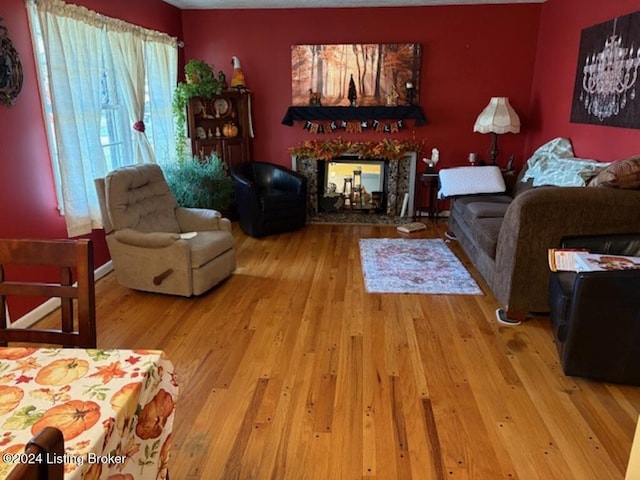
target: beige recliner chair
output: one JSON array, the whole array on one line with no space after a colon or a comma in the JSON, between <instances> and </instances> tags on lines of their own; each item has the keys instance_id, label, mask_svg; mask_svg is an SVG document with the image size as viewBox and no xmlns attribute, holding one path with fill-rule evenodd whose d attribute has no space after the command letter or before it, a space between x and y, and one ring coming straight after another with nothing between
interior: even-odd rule
<instances>
[{"instance_id":1,"label":"beige recliner chair","mask_svg":"<svg viewBox=\"0 0 640 480\"><path fill-rule=\"evenodd\" d=\"M183 208L178 206L160 167L154 164L142 164L118 169L95 181L100 203L108 248L112 259L117 280L122 285L132 289L185 296L200 295L230 275L235 270L236 260L230 221L214 210Z\"/></svg>"}]
</instances>

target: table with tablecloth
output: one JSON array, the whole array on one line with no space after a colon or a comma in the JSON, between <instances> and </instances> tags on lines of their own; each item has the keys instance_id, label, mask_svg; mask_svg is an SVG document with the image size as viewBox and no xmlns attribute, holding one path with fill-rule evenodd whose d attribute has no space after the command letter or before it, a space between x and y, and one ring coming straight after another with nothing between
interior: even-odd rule
<instances>
[{"instance_id":1,"label":"table with tablecloth","mask_svg":"<svg viewBox=\"0 0 640 480\"><path fill-rule=\"evenodd\" d=\"M54 426L63 432L65 451L63 458L48 458L44 460L65 463L65 479L89 479L154 480L166 478L178 387L172 363L159 350L112 350L14 347L0 349L0 479L4 479L15 462L25 458L15 454L24 453L24 445L45 426Z\"/></svg>"}]
</instances>

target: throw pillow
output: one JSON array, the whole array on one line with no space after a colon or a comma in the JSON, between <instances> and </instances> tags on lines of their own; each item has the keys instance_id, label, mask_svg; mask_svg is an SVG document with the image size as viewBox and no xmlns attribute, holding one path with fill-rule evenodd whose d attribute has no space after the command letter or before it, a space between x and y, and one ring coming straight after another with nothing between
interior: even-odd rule
<instances>
[{"instance_id":1,"label":"throw pillow","mask_svg":"<svg viewBox=\"0 0 640 480\"><path fill-rule=\"evenodd\" d=\"M503 176L498 166L479 166L475 167L458 167L439 170L439 179L441 187L439 193L439 198L443 198L462 195L486 193L500 193L505 192L506 188Z\"/></svg>"},{"instance_id":2,"label":"throw pillow","mask_svg":"<svg viewBox=\"0 0 640 480\"><path fill-rule=\"evenodd\" d=\"M603 186L624 189L636 189L640 188L640 155L628 159L616 161L612 163L589 182L588 186Z\"/></svg>"}]
</instances>

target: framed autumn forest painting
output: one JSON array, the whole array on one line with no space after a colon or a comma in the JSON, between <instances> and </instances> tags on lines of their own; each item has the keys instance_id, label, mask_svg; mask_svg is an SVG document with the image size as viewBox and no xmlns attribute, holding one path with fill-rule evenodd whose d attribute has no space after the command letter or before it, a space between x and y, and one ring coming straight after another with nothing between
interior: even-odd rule
<instances>
[{"instance_id":1,"label":"framed autumn forest painting","mask_svg":"<svg viewBox=\"0 0 640 480\"><path fill-rule=\"evenodd\" d=\"M420 44L410 43L396 44L334 44L294 45L291 50L292 72L292 105L310 105L310 94L318 95L323 106L346 106L350 104L349 95L349 86L352 78L357 96L357 104L364 106L387 105L389 96L397 96L398 104L406 103L407 93L407 82L414 86L419 85L422 50ZM412 101L418 104L417 91L413 91Z\"/></svg>"}]
</instances>

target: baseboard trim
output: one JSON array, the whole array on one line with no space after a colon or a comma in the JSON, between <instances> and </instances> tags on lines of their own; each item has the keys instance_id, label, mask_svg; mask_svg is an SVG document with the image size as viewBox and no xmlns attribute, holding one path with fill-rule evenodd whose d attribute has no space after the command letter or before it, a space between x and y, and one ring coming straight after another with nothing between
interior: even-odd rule
<instances>
[{"instance_id":1,"label":"baseboard trim","mask_svg":"<svg viewBox=\"0 0 640 480\"><path fill-rule=\"evenodd\" d=\"M33 325L46 316L53 312L60 307L60 299L50 299L45 302L24 315L14 322L11 322L9 328L28 328ZM94 270L94 278L96 282L113 270L113 262L111 260Z\"/></svg>"}]
</instances>

